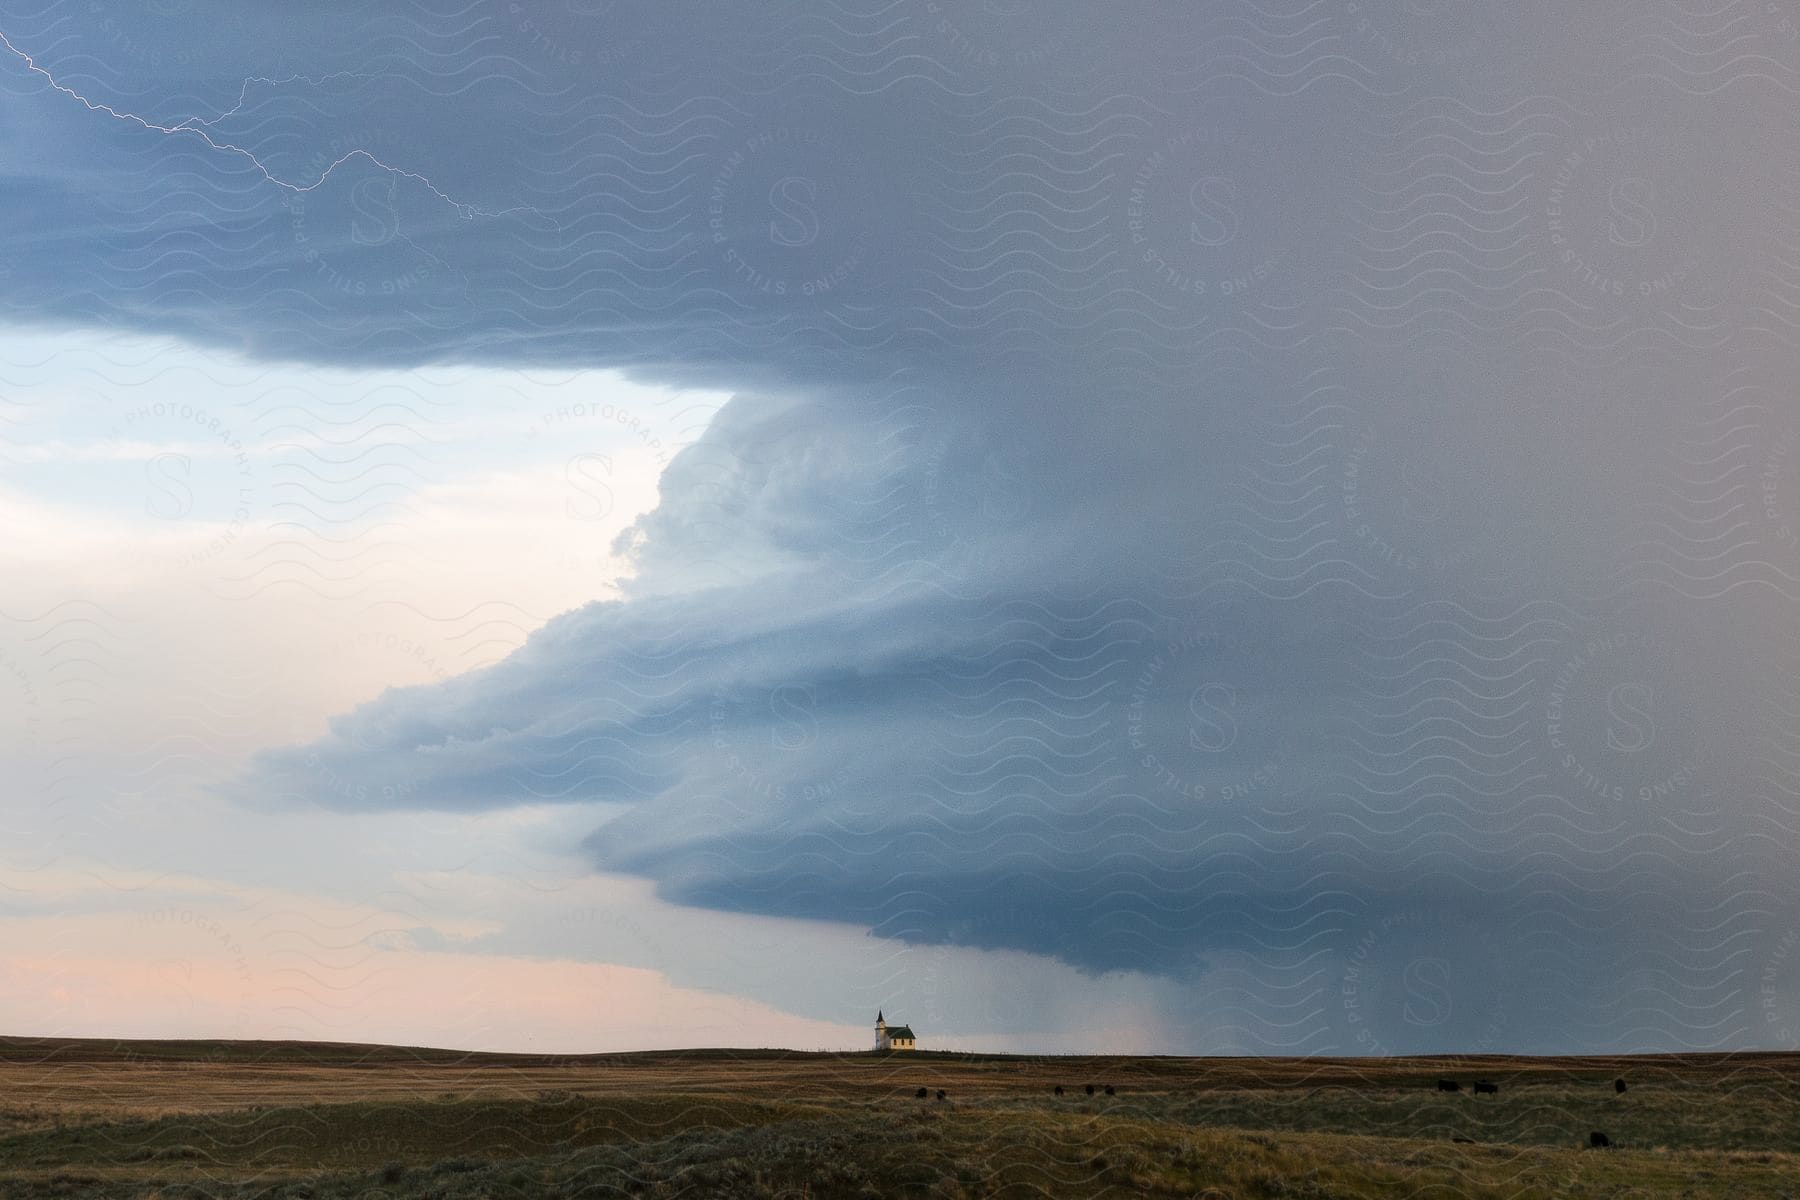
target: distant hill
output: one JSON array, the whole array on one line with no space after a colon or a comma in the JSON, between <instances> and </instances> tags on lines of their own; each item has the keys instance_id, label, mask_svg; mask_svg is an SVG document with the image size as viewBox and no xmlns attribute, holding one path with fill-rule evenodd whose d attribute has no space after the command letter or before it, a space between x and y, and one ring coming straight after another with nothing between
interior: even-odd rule
<instances>
[{"instance_id":1,"label":"distant hill","mask_svg":"<svg viewBox=\"0 0 1800 1200\"><path fill-rule=\"evenodd\" d=\"M328 1066L388 1066L405 1063L439 1065L471 1064L524 1067L624 1064L630 1062L784 1060L860 1060L886 1056L873 1051L803 1051L779 1048L702 1048L565 1054L477 1051L379 1044L285 1040L46 1038L0 1036L0 1063L157 1061L162 1062L262 1063ZM1039 1061L1046 1056L988 1054L948 1051L907 1051L909 1058L927 1061ZM1094 1061L1118 1061L1105 1055Z\"/></svg>"},{"instance_id":2,"label":"distant hill","mask_svg":"<svg viewBox=\"0 0 1800 1200\"><path fill-rule=\"evenodd\" d=\"M805 1051L775 1048L707 1048L561 1054L474 1051L397 1045L287 1040L44 1038L0 1036L0 1064L125 1063L253 1064L375 1068L408 1065L521 1068L653 1066L659 1064L719 1062L905 1062L1129 1069L1140 1076L1205 1074L1213 1079L1239 1071L1264 1083L1278 1075L1319 1078L1350 1070L1360 1078L1389 1073L1408 1076L1459 1068L1581 1073L1660 1068L1687 1076L1753 1070L1800 1074L1800 1052L1766 1051L1622 1055L1537 1056L1499 1054L1418 1056L1393 1058L1139 1055L1036 1055L927 1050L897 1052L855 1051Z\"/></svg>"}]
</instances>

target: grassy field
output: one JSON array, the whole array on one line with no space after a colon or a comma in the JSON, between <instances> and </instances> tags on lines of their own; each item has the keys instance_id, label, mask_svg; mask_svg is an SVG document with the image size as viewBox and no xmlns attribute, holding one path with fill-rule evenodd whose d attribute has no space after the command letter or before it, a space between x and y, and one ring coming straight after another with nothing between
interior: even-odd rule
<instances>
[{"instance_id":1,"label":"grassy field","mask_svg":"<svg viewBox=\"0 0 1800 1200\"><path fill-rule=\"evenodd\" d=\"M565 1058L293 1043L0 1041L0 1197L235 1198L722 1197L1041 1196L1370 1197L1800 1197L1800 1055L1564 1059L1363 1060L1092 1058L705 1051ZM1497 1094L1475 1096L1467 1086L1478 1078L1498 1084ZM1615 1147L1590 1149L1589 1131L1604 1131ZM1437 1078L1457 1078L1464 1091L1438 1092Z\"/></svg>"}]
</instances>

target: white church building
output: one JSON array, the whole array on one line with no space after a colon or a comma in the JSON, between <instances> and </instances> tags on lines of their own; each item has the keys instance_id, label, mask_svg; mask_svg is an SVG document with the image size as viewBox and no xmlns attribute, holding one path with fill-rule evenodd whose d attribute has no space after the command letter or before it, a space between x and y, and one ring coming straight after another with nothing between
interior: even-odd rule
<instances>
[{"instance_id":1,"label":"white church building","mask_svg":"<svg viewBox=\"0 0 1800 1200\"><path fill-rule=\"evenodd\" d=\"M879 1010L875 1025L876 1051L897 1050L916 1050L916 1041L914 1033L908 1025L887 1025L882 1014Z\"/></svg>"}]
</instances>

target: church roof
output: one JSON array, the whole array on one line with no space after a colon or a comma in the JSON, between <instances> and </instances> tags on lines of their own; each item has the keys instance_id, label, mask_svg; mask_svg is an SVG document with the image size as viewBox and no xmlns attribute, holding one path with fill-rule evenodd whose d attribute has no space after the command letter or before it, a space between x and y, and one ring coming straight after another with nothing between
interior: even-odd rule
<instances>
[{"instance_id":1,"label":"church roof","mask_svg":"<svg viewBox=\"0 0 1800 1200\"><path fill-rule=\"evenodd\" d=\"M897 1026L888 1026L886 1032L890 1039L897 1038L916 1040L914 1033L907 1024Z\"/></svg>"}]
</instances>

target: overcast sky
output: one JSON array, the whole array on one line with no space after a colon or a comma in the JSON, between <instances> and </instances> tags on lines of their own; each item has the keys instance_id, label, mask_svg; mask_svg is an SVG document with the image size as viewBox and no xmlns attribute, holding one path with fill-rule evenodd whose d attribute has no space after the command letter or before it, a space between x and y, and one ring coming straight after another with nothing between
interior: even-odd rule
<instances>
[{"instance_id":1,"label":"overcast sky","mask_svg":"<svg viewBox=\"0 0 1800 1200\"><path fill-rule=\"evenodd\" d=\"M1141 2L978 0L99 2L0 18L0 1033L330 1038L566 1051L693 1045L865 1046L877 1007L934 1046L1053 1051L1348 1053L1800 1047L1800 395L1800 146L1788 131L1800 79L1800 10L1751 0Z\"/></svg>"}]
</instances>

